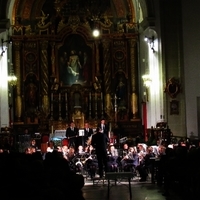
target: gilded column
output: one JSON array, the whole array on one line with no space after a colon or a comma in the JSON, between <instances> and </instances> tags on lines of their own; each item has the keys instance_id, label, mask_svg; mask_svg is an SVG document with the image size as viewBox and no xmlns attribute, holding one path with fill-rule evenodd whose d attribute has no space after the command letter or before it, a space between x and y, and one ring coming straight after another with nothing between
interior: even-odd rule
<instances>
[{"instance_id":1,"label":"gilded column","mask_svg":"<svg viewBox=\"0 0 200 200\"><path fill-rule=\"evenodd\" d=\"M65 94L65 101L66 115L66 120L68 120L68 96L66 91Z\"/></svg>"},{"instance_id":2,"label":"gilded column","mask_svg":"<svg viewBox=\"0 0 200 200\"><path fill-rule=\"evenodd\" d=\"M89 95L89 118L91 121L92 117L92 94L90 90Z\"/></svg>"},{"instance_id":3,"label":"gilded column","mask_svg":"<svg viewBox=\"0 0 200 200\"><path fill-rule=\"evenodd\" d=\"M131 74L130 78L131 76L131 104L133 116L133 117L135 120L138 116L138 94L136 92L136 74L137 74L136 70L135 57L135 53L136 41L134 39L130 39L129 41L130 55L130 62Z\"/></svg>"},{"instance_id":4,"label":"gilded column","mask_svg":"<svg viewBox=\"0 0 200 200\"><path fill-rule=\"evenodd\" d=\"M104 77L105 95L105 111L110 120L114 119L113 118L112 113L113 108L111 98L111 68L110 51L110 44L109 40L103 40L103 62L104 70L103 68Z\"/></svg>"},{"instance_id":5,"label":"gilded column","mask_svg":"<svg viewBox=\"0 0 200 200\"><path fill-rule=\"evenodd\" d=\"M48 53L47 55L48 42L46 41L42 41L41 43L40 41L41 50L40 54L41 58L41 87L42 101L42 105L43 111L45 114L46 117L49 113L49 107L48 90L48 84L49 80L48 79L49 75L48 70Z\"/></svg>"},{"instance_id":6,"label":"gilded column","mask_svg":"<svg viewBox=\"0 0 200 200\"><path fill-rule=\"evenodd\" d=\"M99 69L99 41L97 41L99 40L95 41L95 49L96 55L95 53L96 56L96 60L95 58L96 62L96 74L99 75L100 74Z\"/></svg>"},{"instance_id":7,"label":"gilded column","mask_svg":"<svg viewBox=\"0 0 200 200\"><path fill-rule=\"evenodd\" d=\"M15 41L13 46L14 48L14 62L13 62L15 66L13 67L15 67L15 71L17 78L16 90L15 107L15 116L17 121L19 122L21 121L22 111L22 102L21 85L21 76L20 67L21 65L20 60L20 56L21 46L22 48L21 42L17 41Z\"/></svg>"},{"instance_id":8,"label":"gilded column","mask_svg":"<svg viewBox=\"0 0 200 200\"><path fill-rule=\"evenodd\" d=\"M52 75L55 76L55 43L51 43L52 50L51 53L52 54L51 57L52 71Z\"/></svg>"}]
</instances>

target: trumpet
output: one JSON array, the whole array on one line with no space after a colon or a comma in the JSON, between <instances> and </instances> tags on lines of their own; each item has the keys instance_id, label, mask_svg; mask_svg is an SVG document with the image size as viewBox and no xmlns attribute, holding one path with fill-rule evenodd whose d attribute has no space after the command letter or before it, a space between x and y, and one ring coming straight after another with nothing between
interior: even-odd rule
<instances>
[{"instance_id":1,"label":"trumpet","mask_svg":"<svg viewBox=\"0 0 200 200\"><path fill-rule=\"evenodd\" d=\"M86 160L90 160L88 159L92 160L92 156L91 155L83 161L81 162L84 164L88 161Z\"/></svg>"},{"instance_id":2,"label":"trumpet","mask_svg":"<svg viewBox=\"0 0 200 200\"><path fill-rule=\"evenodd\" d=\"M129 152L122 158L121 162L122 161L126 159L129 159L131 157L132 153L133 152Z\"/></svg>"},{"instance_id":3,"label":"trumpet","mask_svg":"<svg viewBox=\"0 0 200 200\"><path fill-rule=\"evenodd\" d=\"M91 145L92 137L92 136L96 134L96 132L94 133L88 138L87 143L86 141L87 146Z\"/></svg>"},{"instance_id":4,"label":"trumpet","mask_svg":"<svg viewBox=\"0 0 200 200\"><path fill-rule=\"evenodd\" d=\"M128 159L128 155L127 155L123 157L121 161Z\"/></svg>"}]
</instances>

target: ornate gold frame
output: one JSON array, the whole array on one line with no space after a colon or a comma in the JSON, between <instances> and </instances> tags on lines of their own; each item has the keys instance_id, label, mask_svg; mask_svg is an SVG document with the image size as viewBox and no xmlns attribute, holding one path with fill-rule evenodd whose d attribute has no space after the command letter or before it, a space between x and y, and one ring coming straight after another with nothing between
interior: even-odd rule
<instances>
[{"instance_id":1,"label":"ornate gold frame","mask_svg":"<svg viewBox=\"0 0 200 200\"><path fill-rule=\"evenodd\" d=\"M174 78L169 79L166 84L165 91L171 98L176 98L176 97L180 91L180 85L178 80L173 77Z\"/></svg>"}]
</instances>

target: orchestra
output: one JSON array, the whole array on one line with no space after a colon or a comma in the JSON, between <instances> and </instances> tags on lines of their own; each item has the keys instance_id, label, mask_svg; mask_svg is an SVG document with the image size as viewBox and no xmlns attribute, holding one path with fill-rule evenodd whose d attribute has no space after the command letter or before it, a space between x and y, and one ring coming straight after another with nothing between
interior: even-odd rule
<instances>
[{"instance_id":1,"label":"orchestra","mask_svg":"<svg viewBox=\"0 0 200 200\"><path fill-rule=\"evenodd\" d=\"M50 173L52 173L51 169L54 164L57 170L60 168L62 161L64 165L63 167L73 174L79 175L89 181L98 181L102 182L106 179L108 174L115 175L127 173L132 175L131 181L144 182L149 181L165 187L166 193L172 181L177 181L182 174L184 179L187 166L193 165L195 168L198 162L195 162L194 156L200 152L199 149L200 143L192 143L189 139L175 141L174 137L171 143L166 143L165 139L156 137L154 143L143 143L143 141L139 141L131 140L126 137L118 138L116 140L111 140L107 137L113 134L106 134L104 126L99 125L96 129L91 128L90 124L86 124L84 128L77 130L77 134L65 135L66 130L56 130L52 136L46 144L46 151L42 150L42 144L40 149L36 139L30 140L30 143L24 153L30 158L30 154L34 154L33 157L35 158L42 155L40 159L44 159L44 165L49 167ZM54 162L58 157L62 160L59 162ZM117 177L117 183L123 179ZM52 160L53 165L49 165L49 160ZM70 137L74 137L72 141L69 142ZM195 172L192 177L196 180ZM3 153L3 149L0 149L0 153ZM188 160L189 156L193 156L189 160ZM186 165L185 161L189 161ZM179 181L183 181L182 177ZM82 141L80 143L76 141ZM192 170L191 173L196 170ZM63 170L62 171L58 174L61 174Z\"/></svg>"},{"instance_id":2,"label":"orchestra","mask_svg":"<svg viewBox=\"0 0 200 200\"><path fill-rule=\"evenodd\" d=\"M74 122L70 122L70 123L66 130L55 130L55 135L49 139L46 150L44 154L48 154L56 151L61 153L62 157L68 161L70 170L76 173L82 174L92 179L97 177L102 178L104 177L106 172L132 172L135 177L140 177L140 182L146 181L149 173L153 173L152 160L159 159L163 157L167 148L176 148L176 144L169 144L166 148L165 143L166 142L159 139L152 145L148 145L145 143L140 143L138 140L137 144L135 143L130 143L127 137L120 138L116 138L114 133L111 134L109 129L103 118L94 130L87 121L84 125L84 128L80 129L76 127ZM33 153L39 149L35 144L35 140L32 140L30 146L31 147L26 149L26 154L29 154ZM183 142L178 145L185 146L187 145ZM59 135L60 133L60 142L58 142ZM162 182L162 176L160 175L161 182ZM58 139L54 140L54 136ZM45 159L45 155L43 155L43 159ZM116 139L109 138L110 136Z\"/></svg>"},{"instance_id":3,"label":"orchestra","mask_svg":"<svg viewBox=\"0 0 200 200\"><path fill-rule=\"evenodd\" d=\"M62 155L69 163L70 170L79 173L86 173L88 177L92 179L97 176L101 177L107 172L130 171L135 173L138 168L138 173L142 171L139 165L142 164L145 157L146 150L144 149L146 148L145 144L139 144L136 146L130 146L126 143L128 138L117 138L112 131L112 134L109 130L109 127L106 123L105 119L101 119L100 123L97 125L96 129L91 128L89 123L85 122L83 129L78 129L73 121L71 121L65 132L65 137L63 137L63 131L60 131L60 134L62 135L60 144L56 146L61 145L61 149ZM52 146L51 151L47 150L47 152L52 152L53 150L57 150L57 147L53 148ZM58 134L59 131L54 131ZM51 140L49 143L53 143Z\"/></svg>"}]
</instances>

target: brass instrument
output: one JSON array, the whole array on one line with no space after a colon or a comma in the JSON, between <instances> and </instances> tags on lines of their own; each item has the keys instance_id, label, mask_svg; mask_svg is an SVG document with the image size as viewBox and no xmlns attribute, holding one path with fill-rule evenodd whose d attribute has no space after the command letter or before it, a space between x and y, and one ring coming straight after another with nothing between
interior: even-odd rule
<instances>
[{"instance_id":1,"label":"brass instrument","mask_svg":"<svg viewBox=\"0 0 200 200\"><path fill-rule=\"evenodd\" d=\"M93 133L88 139L86 143L88 147L89 146L91 145L92 137L92 136L96 134L96 133L97 132Z\"/></svg>"},{"instance_id":2,"label":"brass instrument","mask_svg":"<svg viewBox=\"0 0 200 200\"><path fill-rule=\"evenodd\" d=\"M129 159L131 157L132 153L133 152L129 152L125 155L124 156L121 161L121 162L126 159Z\"/></svg>"}]
</instances>

